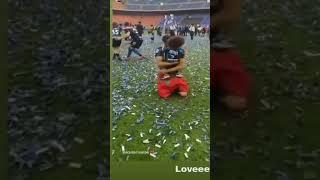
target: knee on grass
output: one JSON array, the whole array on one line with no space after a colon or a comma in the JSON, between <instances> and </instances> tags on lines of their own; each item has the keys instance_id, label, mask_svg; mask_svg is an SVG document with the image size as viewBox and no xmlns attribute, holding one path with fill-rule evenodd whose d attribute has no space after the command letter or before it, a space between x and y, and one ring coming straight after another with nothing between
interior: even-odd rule
<instances>
[{"instance_id":1,"label":"knee on grass","mask_svg":"<svg viewBox=\"0 0 320 180\"><path fill-rule=\"evenodd\" d=\"M221 102L229 109L235 111L242 111L246 110L248 106L248 102L247 98L238 96L226 96L221 99Z\"/></svg>"},{"instance_id":2,"label":"knee on grass","mask_svg":"<svg viewBox=\"0 0 320 180\"><path fill-rule=\"evenodd\" d=\"M189 94L186 92L179 92L180 96L185 97Z\"/></svg>"}]
</instances>

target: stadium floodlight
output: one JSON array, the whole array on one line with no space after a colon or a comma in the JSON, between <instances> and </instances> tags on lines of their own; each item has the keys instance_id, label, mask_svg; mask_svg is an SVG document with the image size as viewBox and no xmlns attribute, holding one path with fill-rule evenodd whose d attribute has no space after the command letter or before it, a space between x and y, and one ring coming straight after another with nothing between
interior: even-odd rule
<instances>
[{"instance_id":1,"label":"stadium floodlight","mask_svg":"<svg viewBox=\"0 0 320 180\"><path fill-rule=\"evenodd\" d=\"M164 4L165 3L161 2L160 5L163 6Z\"/></svg>"}]
</instances>

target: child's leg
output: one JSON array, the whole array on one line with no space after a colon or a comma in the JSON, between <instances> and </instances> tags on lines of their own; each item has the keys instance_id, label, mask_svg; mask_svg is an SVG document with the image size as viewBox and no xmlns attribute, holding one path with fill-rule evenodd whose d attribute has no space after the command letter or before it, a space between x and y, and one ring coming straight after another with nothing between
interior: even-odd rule
<instances>
[{"instance_id":1,"label":"child's leg","mask_svg":"<svg viewBox=\"0 0 320 180\"><path fill-rule=\"evenodd\" d=\"M189 86L187 82L184 78L179 78L177 79L176 80L179 88L179 92L180 96L184 97L188 96L189 90Z\"/></svg>"},{"instance_id":2,"label":"child's leg","mask_svg":"<svg viewBox=\"0 0 320 180\"><path fill-rule=\"evenodd\" d=\"M166 99L173 93L170 86L170 82L169 81L169 86L166 81L160 80L158 80L158 93L161 98Z\"/></svg>"},{"instance_id":3,"label":"child's leg","mask_svg":"<svg viewBox=\"0 0 320 180\"><path fill-rule=\"evenodd\" d=\"M232 110L236 110L237 111L246 109L248 105L248 99L250 94L251 88L251 79L245 68L242 64L240 60L240 55L236 52L232 50L227 50L220 52L213 52L211 59L211 71L213 71L211 78L213 82L214 91L220 90L223 95L220 99L226 106Z\"/></svg>"},{"instance_id":4,"label":"child's leg","mask_svg":"<svg viewBox=\"0 0 320 180\"><path fill-rule=\"evenodd\" d=\"M120 56L120 47L115 47L113 50L114 54L113 55L113 59L117 58L120 59L121 59Z\"/></svg>"},{"instance_id":5,"label":"child's leg","mask_svg":"<svg viewBox=\"0 0 320 180\"><path fill-rule=\"evenodd\" d=\"M247 109L248 105L248 99L245 97L229 95L222 97L220 100L222 103L230 109L234 111L241 111Z\"/></svg>"}]
</instances>

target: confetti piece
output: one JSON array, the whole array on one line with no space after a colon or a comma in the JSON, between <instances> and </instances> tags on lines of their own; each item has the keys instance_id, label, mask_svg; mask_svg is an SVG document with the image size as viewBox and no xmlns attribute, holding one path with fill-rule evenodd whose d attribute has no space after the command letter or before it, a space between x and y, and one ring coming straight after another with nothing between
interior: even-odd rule
<instances>
[{"instance_id":1,"label":"confetti piece","mask_svg":"<svg viewBox=\"0 0 320 180\"><path fill-rule=\"evenodd\" d=\"M175 147L179 147L181 145L178 143L173 146Z\"/></svg>"},{"instance_id":2,"label":"confetti piece","mask_svg":"<svg viewBox=\"0 0 320 180\"><path fill-rule=\"evenodd\" d=\"M69 167L75 168L79 168L78 169L82 167L82 164L80 163L70 162L69 165Z\"/></svg>"},{"instance_id":3,"label":"confetti piece","mask_svg":"<svg viewBox=\"0 0 320 180\"><path fill-rule=\"evenodd\" d=\"M186 140L187 140L191 137L186 134L184 134Z\"/></svg>"},{"instance_id":4,"label":"confetti piece","mask_svg":"<svg viewBox=\"0 0 320 180\"><path fill-rule=\"evenodd\" d=\"M147 139L142 141L144 142L142 143L146 144L150 143L149 139Z\"/></svg>"},{"instance_id":5,"label":"confetti piece","mask_svg":"<svg viewBox=\"0 0 320 180\"><path fill-rule=\"evenodd\" d=\"M84 140L82 138L76 137L75 136L74 141L80 144L83 144L84 142Z\"/></svg>"},{"instance_id":6,"label":"confetti piece","mask_svg":"<svg viewBox=\"0 0 320 180\"><path fill-rule=\"evenodd\" d=\"M189 146L187 150L185 151L189 152L190 152L190 151L192 147L193 146Z\"/></svg>"}]
</instances>

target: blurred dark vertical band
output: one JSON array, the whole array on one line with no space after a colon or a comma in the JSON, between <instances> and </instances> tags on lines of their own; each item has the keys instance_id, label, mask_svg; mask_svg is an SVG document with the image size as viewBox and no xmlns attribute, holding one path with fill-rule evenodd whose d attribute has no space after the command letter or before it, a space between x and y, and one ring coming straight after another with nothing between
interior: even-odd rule
<instances>
[{"instance_id":1,"label":"blurred dark vertical band","mask_svg":"<svg viewBox=\"0 0 320 180\"><path fill-rule=\"evenodd\" d=\"M1 2L0 8L1 16L0 14L1 20L1 26L0 31L1 37L0 41L1 43L0 47L1 51L0 78L0 112L0 167L0 179L8 179L7 166L8 168L8 158L7 153L8 155L7 142L7 135L6 131L7 127L6 128L7 120L7 87L8 83L7 78L7 27L7 2L5 1L6 2Z\"/></svg>"},{"instance_id":2,"label":"blurred dark vertical band","mask_svg":"<svg viewBox=\"0 0 320 180\"><path fill-rule=\"evenodd\" d=\"M16 1L10 0L8 4L8 16L3 22L8 22L8 38L1 38L2 42L8 42L8 49L6 44L3 54L8 53L8 61L2 58L0 67L1 97L7 107L1 108L0 141L1 155L0 180L27 179L37 180L66 179L109 179L109 99L109 58L110 54L109 49L109 8L110 1L103 0L53 1L48 0ZM1 5L1 13L7 13L5 6ZM6 29L3 23L1 35L6 34ZM4 176L9 171L9 177ZM9 105L8 98L12 97ZM19 112L23 109L28 112ZM10 163L5 163L8 158Z\"/></svg>"},{"instance_id":3,"label":"blurred dark vertical band","mask_svg":"<svg viewBox=\"0 0 320 180\"><path fill-rule=\"evenodd\" d=\"M211 75L212 74L214 73L210 72L210 107L210 179L213 179L213 176L215 171L215 167L214 150L214 96L212 84L212 79L213 77ZM217 1L215 0L211 0L210 3L210 17L213 12L214 4ZM212 67L211 69L212 64L211 63L211 59L210 59L210 70L214 69ZM212 51L210 47L210 58L213 56L211 55ZM210 29L211 31L211 17L210 19ZM211 42L211 37L210 39ZM210 33L210 31L208 32ZM208 36L210 37L212 36Z\"/></svg>"}]
</instances>

